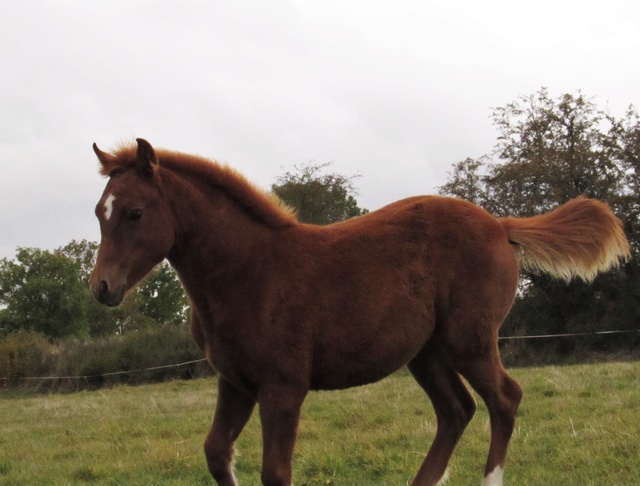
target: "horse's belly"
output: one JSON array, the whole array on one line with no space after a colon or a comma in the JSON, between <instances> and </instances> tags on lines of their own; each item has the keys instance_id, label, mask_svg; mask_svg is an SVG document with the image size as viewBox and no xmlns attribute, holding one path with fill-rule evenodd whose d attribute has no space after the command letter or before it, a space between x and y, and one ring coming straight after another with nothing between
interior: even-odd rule
<instances>
[{"instance_id":1,"label":"horse's belly","mask_svg":"<svg viewBox=\"0 0 640 486\"><path fill-rule=\"evenodd\" d=\"M403 365L395 367L383 370L378 369L373 371L369 370L349 370L349 372L333 373L322 373L312 378L310 390L337 390L360 386L376 382L391 374Z\"/></svg>"},{"instance_id":2,"label":"horse's belly","mask_svg":"<svg viewBox=\"0 0 640 486\"><path fill-rule=\"evenodd\" d=\"M417 339L413 341L404 343L402 347L389 347L382 344L376 344L366 348L352 349L346 352L338 347L327 351L315 357L312 369L311 388L315 390L322 390L341 389L373 383L389 375L404 366L415 357L424 345L427 339Z\"/></svg>"}]
</instances>

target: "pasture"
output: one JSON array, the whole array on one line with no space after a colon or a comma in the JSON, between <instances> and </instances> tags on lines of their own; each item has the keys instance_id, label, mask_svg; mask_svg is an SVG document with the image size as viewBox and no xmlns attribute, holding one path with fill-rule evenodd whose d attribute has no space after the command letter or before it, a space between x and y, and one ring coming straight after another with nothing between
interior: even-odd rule
<instances>
[{"instance_id":1,"label":"pasture","mask_svg":"<svg viewBox=\"0 0 640 486\"><path fill-rule=\"evenodd\" d=\"M39 395L16 391L0 391L0 485L52 485L85 484L116 485L176 485L213 484L206 469L202 443L208 430L216 399L214 378L134 387L124 387L64 395ZM640 362L628 362L509 370L525 391L508 456L505 485L640 485ZM426 454L435 430L435 416L426 397L406 370L373 385L337 392L311 393L304 404L293 466L296 485L406 485ZM489 441L488 415L482 402L478 400L478 412L465 433L450 463L450 485L480 485ZM259 422L255 413L237 444L236 474L242 486L258 485L261 451Z\"/></svg>"}]
</instances>

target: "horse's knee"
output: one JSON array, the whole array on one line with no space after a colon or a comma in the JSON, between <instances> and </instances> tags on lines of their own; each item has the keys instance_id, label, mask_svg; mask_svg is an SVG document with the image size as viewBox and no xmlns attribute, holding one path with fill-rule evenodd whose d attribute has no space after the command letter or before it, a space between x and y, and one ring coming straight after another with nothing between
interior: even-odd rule
<instances>
[{"instance_id":1,"label":"horse's knee","mask_svg":"<svg viewBox=\"0 0 640 486\"><path fill-rule=\"evenodd\" d=\"M515 416L515 414L522 398L522 390L518 383L513 379L509 376L505 374L502 386L502 391L503 399L507 402L507 406L510 412Z\"/></svg>"},{"instance_id":2,"label":"horse's knee","mask_svg":"<svg viewBox=\"0 0 640 486\"><path fill-rule=\"evenodd\" d=\"M476 412L476 402L470 396L468 400L462 400L454 406L448 408L446 413L442 417L443 421L442 425L449 428L450 432L447 433L455 442L459 439Z\"/></svg>"},{"instance_id":3,"label":"horse's knee","mask_svg":"<svg viewBox=\"0 0 640 486\"><path fill-rule=\"evenodd\" d=\"M508 396L512 403L514 408L517 409L518 405L519 405L523 395L522 390L518 383L515 380L508 376L506 376L505 383L503 387L505 394Z\"/></svg>"},{"instance_id":4,"label":"horse's knee","mask_svg":"<svg viewBox=\"0 0 640 486\"><path fill-rule=\"evenodd\" d=\"M466 427L475 414L477 408L475 400L470 396L460 397L462 399L454 406L450 406L447 411L447 415L455 422L460 424L462 427Z\"/></svg>"},{"instance_id":5,"label":"horse's knee","mask_svg":"<svg viewBox=\"0 0 640 486\"><path fill-rule=\"evenodd\" d=\"M522 391L517 382L505 374L501 389L501 393L498 397L495 410L500 425L496 424L503 429L506 436L510 436L515 425L515 421L516 413L522 397Z\"/></svg>"},{"instance_id":6,"label":"horse's knee","mask_svg":"<svg viewBox=\"0 0 640 486\"><path fill-rule=\"evenodd\" d=\"M475 415L477 407L475 400L470 396L469 399L462 402L462 409L461 418L463 422L465 428Z\"/></svg>"},{"instance_id":7,"label":"horse's knee","mask_svg":"<svg viewBox=\"0 0 640 486\"><path fill-rule=\"evenodd\" d=\"M503 389L506 397L507 396L510 403L512 421L511 425L512 429L515 425L515 419L516 413L522 398L523 393L521 388L516 381L508 377L507 383Z\"/></svg>"},{"instance_id":8,"label":"horse's knee","mask_svg":"<svg viewBox=\"0 0 640 486\"><path fill-rule=\"evenodd\" d=\"M475 414L477 407L476 401L473 396L465 386L464 389L465 393L459 393L460 402L465 414L468 418L469 422Z\"/></svg>"}]
</instances>

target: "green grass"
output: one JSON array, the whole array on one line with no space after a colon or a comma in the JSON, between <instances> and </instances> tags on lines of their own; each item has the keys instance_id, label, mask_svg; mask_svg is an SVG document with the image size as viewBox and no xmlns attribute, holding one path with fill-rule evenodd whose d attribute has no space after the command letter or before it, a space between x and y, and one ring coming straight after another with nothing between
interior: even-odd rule
<instances>
[{"instance_id":1,"label":"green grass","mask_svg":"<svg viewBox=\"0 0 640 486\"><path fill-rule=\"evenodd\" d=\"M15 391L0 392L0 485L186 485L213 484L206 469L201 445L209 427L215 401L215 382L214 378L62 395L31 395ZM511 446L504 481L512 485L640 485L640 362L510 370L525 392ZM428 449L436 427L431 405L407 372L401 372L377 384L345 391L310 394L304 407L294 461L295 485L404 485L412 478ZM450 485L480 485L489 439L488 417L483 404L479 404L478 412L466 432L450 464ZM255 414L238 442L236 473L242 485L258 485L261 453L259 423Z\"/></svg>"}]
</instances>

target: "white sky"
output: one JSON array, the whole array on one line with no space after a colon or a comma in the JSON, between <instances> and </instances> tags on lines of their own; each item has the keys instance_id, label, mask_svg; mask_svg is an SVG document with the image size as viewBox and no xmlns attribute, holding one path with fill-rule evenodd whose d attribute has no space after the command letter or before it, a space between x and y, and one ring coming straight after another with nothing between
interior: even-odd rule
<instances>
[{"instance_id":1,"label":"white sky","mask_svg":"<svg viewBox=\"0 0 640 486\"><path fill-rule=\"evenodd\" d=\"M329 0L144 0L3 0L0 4L0 257L13 257L17 245L53 249L75 239L99 240L99 228L92 212L106 181L98 176L92 142L109 151L116 142L142 136L156 146L203 155L231 164L265 189L286 169L308 161L335 162L332 169L347 175L360 173L358 204L371 210L405 196L433 193L445 182L452 163L491 152L497 135L490 119L492 109L547 86L552 96L580 91L619 117L630 104L640 105L640 3L636 0L529 1Z\"/></svg>"}]
</instances>

